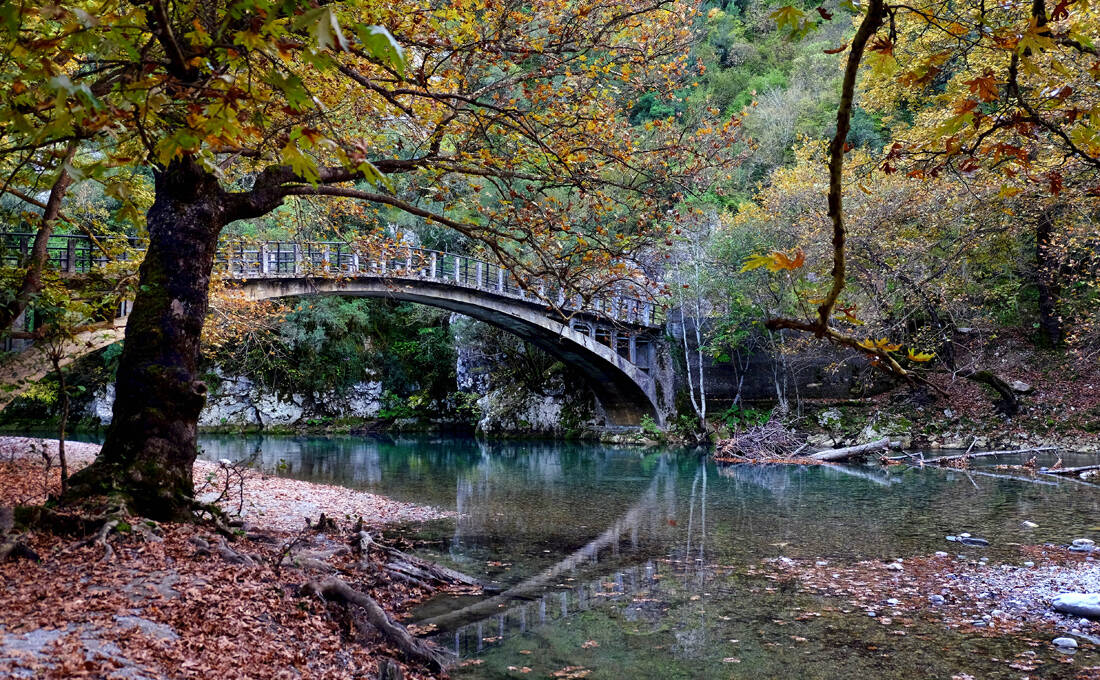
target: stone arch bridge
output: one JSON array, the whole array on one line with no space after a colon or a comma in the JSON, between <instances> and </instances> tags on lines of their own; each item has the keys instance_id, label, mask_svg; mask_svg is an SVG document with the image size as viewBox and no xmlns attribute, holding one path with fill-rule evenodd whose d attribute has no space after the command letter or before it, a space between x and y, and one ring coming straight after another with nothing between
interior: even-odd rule
<instances>
[{"instance_id":1,"label":"stone arch bridge","mask_svg":"<svg viewBox=\"0 0 1100 680\"><path fill-rule=\"evenodd\" d=\"M492 324L536 345L586 376L611 425L637 425L645 414L662 424L671 407L671 372L663 339L662 311L654 302L614 293L588 300L566 295L537 280L521 283L505 267L464 255L402 246L378 254L345 242L296 242L225 243L215 266L229 283L252 300L319 295L383 297L444 308ZM9 340L6 349L16 352L0 366L0 409L50 370L49 361L27 341ZM48 249L51 263L68 276L84 274L108 261L86 235L54 236ZM123 339L129 303L123 303L116 319L76 335L66 353L71 360ZM30 234L0 234L0 264L11 265L24 261L34 237ZM20 320L29 331L33 320Z\"/></svg>"}]
</instances>

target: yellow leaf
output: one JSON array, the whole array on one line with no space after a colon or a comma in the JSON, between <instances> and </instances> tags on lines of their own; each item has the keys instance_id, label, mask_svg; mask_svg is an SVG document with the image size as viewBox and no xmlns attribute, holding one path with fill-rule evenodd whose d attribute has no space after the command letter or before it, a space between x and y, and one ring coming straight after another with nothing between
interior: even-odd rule
<instances>
[{"instance_id":1,"label":"yellow leaf","mask_svg":"<svg viewBox=\"0 0 1100 680\"><path fill-rule=\"evenodd\" d=\"M757 254L749 257L740 271L743 272L753 270L762 267L771 267L773 261L770 255L766 254Z\"/></svg>"},{"instance_id":2,"label":"yellow leaf","mask_svg":"<svg viewBox=\"0 0 1100 680\"><path fill-rule=\"evenodd\" d=\"M907 354L908 359L915 362L921 362L921 363L929 361L935 357L935 353L927 353L916 351L910 347Z\"/></svg>"}]
</instances>

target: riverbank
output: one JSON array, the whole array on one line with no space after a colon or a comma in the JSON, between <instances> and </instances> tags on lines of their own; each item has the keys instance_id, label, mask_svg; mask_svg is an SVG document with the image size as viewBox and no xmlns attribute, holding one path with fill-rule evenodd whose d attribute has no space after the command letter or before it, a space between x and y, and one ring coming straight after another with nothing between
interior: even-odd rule
<instances>
[{"instance_id":1,"label":"riverbank","mask_svg":"<svg viewBox=\"0 0 1100 680\"><path fill-rule=\"evenodd\" d=\"M1057 611L1053 606L1060 594L1100 592L1100 566L1087 551L1052 544L1019 546L1017 563L993 563L980 555L981 548L956 544L956 550L889 561L876 560L847 564L818 560L767 558L746 571L800 592L825 597L834 609L848 615L872 617L896 635L906 636L915 622L932 623L970 635L993 637L1012 635L1026 642L1013 658L995 659L1016 670L1034 670L1045 656L1069 664L1075 649L1100 646L1100 607L1095 607L1092 618ZM1100 678L1100 667L1082 668L1079 678Z\"/></svg>"},{"instance_id":2,"label":"riverbank","mask_svg":"<svg viewBox=\"0 0 1100 680\"><path fill-rule=\"evenodd\" d=\"M386 524L442 518L453 513L340 487L277 478L222 462L198 461L195 467L196 490L210 502L220 495L219 505L237 520L239 537L230 542L207 527L153 523L137 517L120 522L103 542L30 530L19 537L26 559L0 560L0 676L18 678L122 677L140 679L164 678L378 677L381 666L399 658L407 678L428 678L437 675L422 663L410 663L390 638L367 623L362 609L326 601L304 585L336 576L398 617L436 590L419 583L389 578L379 554L357 553L346 541L361 526L372 533ZM40 503L61 488L55 441L4 436L0 441L0 543L11 528L11 506ZM100 450L97 444L66 442L70 471L89 464ZM316 526L322 513L329 522Z\"/></svg>"}]
</instances>

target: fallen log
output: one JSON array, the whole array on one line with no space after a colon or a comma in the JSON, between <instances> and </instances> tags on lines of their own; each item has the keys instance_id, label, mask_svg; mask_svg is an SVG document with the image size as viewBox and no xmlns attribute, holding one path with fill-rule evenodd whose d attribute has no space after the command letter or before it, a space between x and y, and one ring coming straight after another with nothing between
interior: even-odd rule
<instances>
[{"instance_id":1,"label":"fallen log","mask_svg":"<svg viewBox=\"0 0 1100 680\"><path fill-rule=\"evenodd\" d=\"M393 620L372 597L353 588L339 578L329 577L323 579L310 581L300 588L300 595L318 597L327 601L338 601L361 608L371 625L393 642L407 658L426 665L436 672L444 671L451 656L447 652L432 644L414 637L401 625Z\"/></svg>"},{"instance_id":2,"label":"fallen log","mask_svg":"<svg viewBox=\"0 0 1100 680\"><path fill-rule=\"evenodd\" d=\"M1040 474L1055 475L1074 475L1081 472L1096 470L1100 470L1100 464L1096 464L1090 465L1066 468L1048 468L1039 470Z\"/></svg>"},{"instance_id":3,"label":"fallen log","mask_svg":"<svg viewBox=\"0 0 1100 680\"><path fill-rule=\"evenodd\" d=\"M357 549L365 557L371 549L376 549L384 553L390 560L386 567L389 573L399 573L416 579L421 582L429 581L448 586L461 585L475 587L489 593L501 592L499 585L473 577L444 566L403 552L395 548L376 543L367 531L360 531L356 536Z\"/></svg>"},{"instance_id":4,"label":"fallen log","mask_svg":"<svg viewBox=\"0 0 1100 680\"><path fill-rule=\"evenodd\" d=\"M822 451L810 455L809 458L822 461L836 461L843 460L869 453L893 447L895 448L900 447L900 443L896 442L891 442L887 437L879 440L865 444L841 448Z\"/></svg>"},{"instance_id":5,"label":"fallen log","mask_svg":"<svg viewBox=\"0 0 1100 680\"><path fill-rule=\"evenodd\" d=\"M1003 455L1043 452L1057 450L1057 447L1051 446L1042 447L1028 448L1013 450L1001 450L959 454L944 456L925 460L924 464L937 464L948 461Z\"/></svg>"}]
</instances>

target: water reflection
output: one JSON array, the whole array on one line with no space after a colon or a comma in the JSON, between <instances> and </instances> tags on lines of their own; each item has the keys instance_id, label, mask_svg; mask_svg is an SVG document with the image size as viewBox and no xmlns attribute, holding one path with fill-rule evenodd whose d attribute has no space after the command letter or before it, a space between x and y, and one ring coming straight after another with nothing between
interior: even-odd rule
<instances>
[{"instance_id":1,"label":"water reflection","mask_svg":"<svg viewBox=\"0 0 1100 680\"><path fill-rule=\"evenodd\" d=\"M485 658L486 666L461 671L471 677L511 677L507 665L586 663L602 664L591 677L620 677L624 666L636 677L847 677L852 674L905 678L914 663L928 663L928 675L947 677L964 668L979 677L1002 677L1000 670L980 663L1005 643L954 636L944 643L938 623L920 632L923 639L887 637L880 623L823 617L800 628L799 636L821 641L814 660L805 658L806 648L789 647L790 633L772 622L785 611L822 605L739 575L747 565L768 557L839 560L903 557L960 548L943 537L965 531L990 539L990 548L965 548L971 556L1019 562L1018 544L1068 541L1092 534L1100 499L1094 488L1055 479L1032 479L984 466L965 471L874 467L715 466L689 453L538 442L489 443L441 438L205 438L202 442L208 457L246 458L256 453L265 469L300 478L365 488L396 498L458 510L458 518L407 531L424 555L505 585L505 593L487 598L435 598L415 614L420 623L438 625L440 640L463 655ZM601 637L599 650L578 651L578 635ZM929 643L942 650L947 643L953 651L922 662ZM872 648L889 648L899 657L885 662ZM537 649L530 657L515 657L521 646ZM744 666L721 665L726 657L745 661Z\"/></svg>"}]
</instances>

